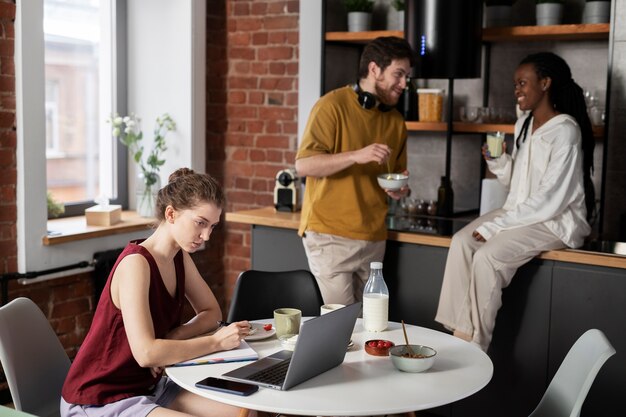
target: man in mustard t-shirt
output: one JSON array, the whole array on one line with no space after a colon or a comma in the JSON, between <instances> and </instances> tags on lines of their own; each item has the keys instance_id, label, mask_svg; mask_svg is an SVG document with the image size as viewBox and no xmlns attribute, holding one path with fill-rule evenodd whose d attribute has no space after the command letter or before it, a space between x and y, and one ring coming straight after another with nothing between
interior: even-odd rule
<instances>
[{"instance_id":1,"label":"man in mustard t-shirt","mask_svg":"<svg viewBox=\"0 0 626 417\"><path fill-rule=\"evenodd\" d=\"M325 303L349 304L361 299L364 285L368 278L370 261L383 261L387 232L385 221L387 210L387 195L397 200L408 194L408 186L396 191L382 190L377 183L377 175L389 172L407 172L406 138L407 134L404 119L395 107L406 85L406 80L414 60L414 54L408 42L398 37L381 37L372 41L365 47L360 60L358 80L356 84L331 91L320 99L311 111L296 158L295 166L299 175L307 177L299 234L302 238L311 271L318 281Z\"/></svg>"}]
</instances>

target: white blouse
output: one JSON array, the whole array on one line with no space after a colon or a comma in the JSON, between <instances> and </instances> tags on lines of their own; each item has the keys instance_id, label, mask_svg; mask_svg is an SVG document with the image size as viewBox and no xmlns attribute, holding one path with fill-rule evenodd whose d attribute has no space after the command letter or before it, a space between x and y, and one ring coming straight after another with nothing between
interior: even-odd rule
<instances>
[{"instance_id":1,"label":"white blouse","mask_svg":"<svg viewBox=\"0 0 626 417\"><path fill-rule=\"evenodd\" d=\"M487 161L488 167L497 177L500 182L510 189L503 208L506 212L489 222L484 223L475 230L487 240L502 230L509 230L539 223L543 223L570 248L580 247L591 229L586 220L585 195L583 181L581 138L580 130L574 118L564 113L552 118L532 133L532 120L528 130L526 140L513 150L512 155L504 154L499 158ZM515 125L515 139L519 134L525 118L520 118Z\"/></svg>"}]
</instances>

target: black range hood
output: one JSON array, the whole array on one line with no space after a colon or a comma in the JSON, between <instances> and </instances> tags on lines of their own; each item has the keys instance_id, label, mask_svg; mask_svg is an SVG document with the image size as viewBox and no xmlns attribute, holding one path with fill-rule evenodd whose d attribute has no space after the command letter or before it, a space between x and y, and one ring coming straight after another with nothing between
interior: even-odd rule
<instances>
[{"instance_id":1,"label":"black range hood","mask_svg":"<svg viewBox=\"0 0 626 417\"><path fill-rule=\"evenodd\" d=\"M422 78L441 78L445 79L468 78L479 78L481 73L482 20L483 6L483 0L408 0L406 4L406 18L405 37L417 54L417 63L413 69L413 77Z\"/></svg>"}]
</instances>

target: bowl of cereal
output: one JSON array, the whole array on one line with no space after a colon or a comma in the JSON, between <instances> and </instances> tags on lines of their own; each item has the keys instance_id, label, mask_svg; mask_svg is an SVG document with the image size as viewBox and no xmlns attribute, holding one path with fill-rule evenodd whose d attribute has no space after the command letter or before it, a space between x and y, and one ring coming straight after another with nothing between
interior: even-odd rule
<instances>
[{"instance_id":1,"label":"bowl of cereal","mask_svg":"<svg viewBox=\"0 0 626 417\"><path fill-rule=\"evenodd\" d=\"M437 352L432 348L427 346L410 344L412 345L396 345L389 350L389 355L394 366L399 370L405 372L413 372L413 373L426 371L434 365L435 357Z\"/></svg>"},{"instance_id":2,"label":"bowl of cereal","mask_svg":"<svg viewBox=\"0 0 626 417\"><path fill-rule=\"evenodd\" d=\"M397 173L385 173L377 176L377 180L380 187L386 190L393 191L397 191L408 184L408 175Z\"/></svg>"}]
</instances>

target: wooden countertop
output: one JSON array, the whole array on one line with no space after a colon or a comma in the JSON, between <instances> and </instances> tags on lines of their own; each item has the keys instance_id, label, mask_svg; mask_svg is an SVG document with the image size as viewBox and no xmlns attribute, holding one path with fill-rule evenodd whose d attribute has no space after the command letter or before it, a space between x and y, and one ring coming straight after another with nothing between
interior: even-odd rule
<instances>
[{"instance_id":1,"label":"wooden countertop","mask_svg":"<svg viewBox=\"0 0 626 417\"><path fill-rule=\"evenodd\" d=\"M271 207L263 207L263 208L226 213L225 218L227 222L274 227L297 230L300 222L300 212L280 212ZM614 255L596 252L568 249L543 252L538 258L549 260L626 269L626 256ZM389 231L387 240L431 246L448 247L452 237L439 236L416 233Z\"/></svg>"}]
</instances>

